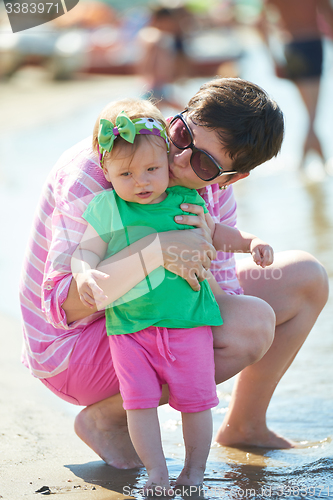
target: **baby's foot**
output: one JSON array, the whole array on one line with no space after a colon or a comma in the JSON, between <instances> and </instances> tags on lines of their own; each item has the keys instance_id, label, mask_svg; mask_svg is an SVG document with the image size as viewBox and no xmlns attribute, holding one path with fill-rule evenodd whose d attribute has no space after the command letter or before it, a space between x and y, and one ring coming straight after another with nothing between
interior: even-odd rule
<instances>
[{"instance_id":1,"label":"baby's foot","mask_svg":"<svg viewBox=\"0 0 333 500\"><path fill-rule=\"evenodd\" d=\"M203 483L202 483L195 485L186 485L178 483L174 486L174 494L178 496L181 496L185 498L190 497L203 497L204 495Z\"/></svg>"},{"instance_id":2,"label":"baby's foot","mask_svg":"<svg viewBox=\"0 0 333 500\"><path fill-rule=\"evenodd\" d=\"M194 497L203 496L203 478L204 472L202 467L190 467L186 466L188 467L184 467L177 479L174 488L176 495L184 496L185 497L189 496Z\"/></svg>"},{"instance_id":3,"label":"baby's foot","mask_svg":"<svg viewBox=\"0 0 333 500\"><path fill-rule=\"evenodd\" d=\"M163 498L169 497L169 498L174 496L174 491L171 487L170 485L171 484L162 486L157 484L153 482L151 482L148 486L148 482L144 488L144 495L147 497L156 497Z\"/></svg>"},{"instance_id":4,"label":"baby's foot","mask_svg":"<svg viewBox=\"0 0 333 500\"><path fill-rule=\"evenodd\" d=\"M168 472L166 466L162 467L157 467L148 470L148 479L143 489L145 496L154 497L166 497L175 496L169 482Z\"/></svg>"}]
</instances>

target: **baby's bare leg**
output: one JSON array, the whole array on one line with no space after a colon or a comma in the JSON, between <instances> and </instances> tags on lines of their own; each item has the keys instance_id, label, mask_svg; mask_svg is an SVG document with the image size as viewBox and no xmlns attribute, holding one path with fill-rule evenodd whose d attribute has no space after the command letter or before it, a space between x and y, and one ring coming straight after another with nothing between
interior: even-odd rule
<instances>
[{"instance_id":1,"label":"baby's bare leg","mask_svg":"<svg viewBox=\"0 0 333 500\"><path fill-rule=\"evenodd\" d=\"M193 413L182 413L183 431L186 453L184 467L176 481L177 485L195 486L202 484L207 460L209 454L212 438L212 419L211 410L205 410L205 411Z\"/></svg>"},{"instance_id":2,"label":"baby's bare leg","mask_svg":"<svg viewBox=\"0 0 333 500\"><path fill-rule=\"evenodd\" d=\"M148 409L143 409L127 410L127 416L129 433L135 449L147 470L149 478L144 488L148 493L149 488L154 488L159 487L166 488L166 494L170 487L168 472L162 447L160 429L157 412L157 408L150 408Z\"/></svg>"}]
</instances>

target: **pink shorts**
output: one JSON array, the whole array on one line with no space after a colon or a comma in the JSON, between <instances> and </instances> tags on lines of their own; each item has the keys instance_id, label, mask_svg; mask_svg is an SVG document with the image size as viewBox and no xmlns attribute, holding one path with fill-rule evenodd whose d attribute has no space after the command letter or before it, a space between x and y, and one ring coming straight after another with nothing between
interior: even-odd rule
<instances>
[{"instance_id":1,"label":"pink shorts","mask_svg":"<svg viewBox=\"0 0 333 500\"><path fill-rule=\"evenodd\" d=\"M170 329L159 327L150 327L134 334L114 335L108 336L115 369L120 382L120 390L124 403L124 409L140 409L157 407L161 397L163 384L168 384L170 396L169 401L170 406L184 413L199 412L209 409L217 405L219 401L216 394L213 343L211 327L206 326L190 329Z\"/></svg>"},{"instance_id":2,"label":"pink shorts","mask_svg":"<svg viewBox=\"0 0 333 500\"><path fill-rule=\"evenodd\" d=\"M41 380L51 391L64 400L77 405L87 406L112 396L119 393L119 383L113 365L109 346L109 342L105 326L105 317L102 317L86 327L81 333L71 356L69 365L67 369L56 376Z\"/></svg>"}]
</instances>

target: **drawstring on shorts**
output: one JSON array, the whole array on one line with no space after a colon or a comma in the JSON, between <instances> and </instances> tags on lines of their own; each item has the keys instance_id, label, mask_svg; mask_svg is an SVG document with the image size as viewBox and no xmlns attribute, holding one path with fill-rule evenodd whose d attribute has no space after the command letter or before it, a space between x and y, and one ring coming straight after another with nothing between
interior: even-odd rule
<instances>
[{"instance_id":1,"label":"drawstring on shorts","mask_svg":"<svg viewBox=\"0 0 333 500\"><path fill-rule=\"evenodd\" d=\"M171 353L169 346L169 338L168 329L165 327L160 328L155 326L156 330L156 342L158 350L161 356L168 362L173 362L176 360L175 356Z\"/></svg>"}]
</instances>

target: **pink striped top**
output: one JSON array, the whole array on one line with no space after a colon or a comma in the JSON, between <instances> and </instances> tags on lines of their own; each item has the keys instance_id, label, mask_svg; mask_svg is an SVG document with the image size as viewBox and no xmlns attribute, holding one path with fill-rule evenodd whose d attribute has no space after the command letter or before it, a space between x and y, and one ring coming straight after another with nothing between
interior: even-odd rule
<instances>
[{"instance_id":1,"label":"pink striped top","mask_svg":"<svg viewBox=\"0 0 333 500\"><path fill-rule=\"evenodd\" d=\"M55 375L66 369L77 339L84 327L99 318L104 312L98 312L82 320L67 325L65 313L61 307L66 298L71 280L71 256L80 240L87 223L80 217L93 196L100 191L110 187L91 148L91 138L87 138L63 154L52 170L44 186L35 216L33 226L24 261L20 287L20 298L23 321L23 333L24 339L22 357L22 361L37 378L47 378ZM215 220L234 226L236 222L236 204L231 187L221 192L216 184L203 189L200 193L204 198L209 211ZM242 294L235 272L235 264L233 255L219 252L218 259L212 264L212 271L223 289L234 294Z\"/></svg>"}]
</instances>

